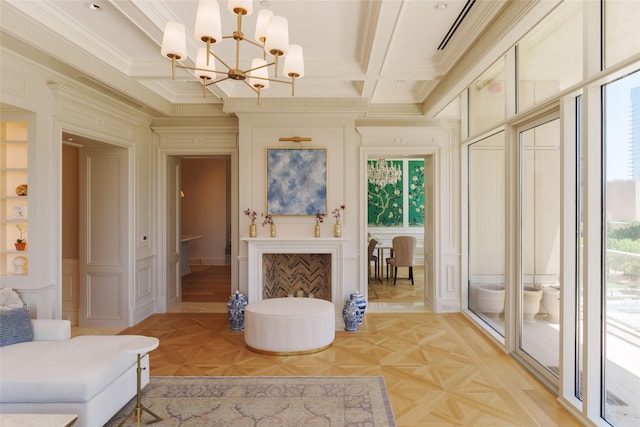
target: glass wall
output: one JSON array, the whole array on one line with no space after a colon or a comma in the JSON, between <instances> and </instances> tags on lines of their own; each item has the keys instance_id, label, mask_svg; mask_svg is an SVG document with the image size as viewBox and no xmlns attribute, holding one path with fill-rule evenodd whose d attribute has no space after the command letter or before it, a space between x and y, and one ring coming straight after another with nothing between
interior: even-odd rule
<instances>
[{"instance_id":1,"label":"glass wall","mask_svg":"<svg viewBox=\"0 0 640 427\"><path fill-rule=\"evenodd\" d=\"M560 161L560 119L552 119L519 132L520 154L520 240L521 244L520 263L520 281L518 289L519 309L519 349L532 358L555 377L559 377L560 287L560 243L561 231L560 192L561 186Z\"/></svg>"},{"instance_id":2,"label":"glass wall","mask_svg":"<svg viewBox=\"0 0 640 427\"><path fill-rule=\"evenodd\" d=\"M467 307L473 318L549 386L557 385L560 402L574 409L586 425L640 426L640 198L640 61L630 62L630 58L640 58L640 1L604 0L589 2L568 0L561 3L473 83L466 90L462 135L472 135L463 148L467 154L466 199L467 250L464 254L467 271ZM507 85L501 101L482 97L498 67ZM499 292L504 286L507 298L495 308L486 308L478 290L489 285ZM497 105L517 105L514 117L499 118ZM590 70L595 60L602 61L602 70ZM494 135L478 141L479 132ZM588 27L599 17L601 26ZM589 79L582 73L589 68Z\"/></svg>"},{"instance_id":3,"label":"glass wall","mask_svg":"<svg viewBox=\"0 0 640 427\"><path fill-rule=\"evenodd\" d=\"M639 33L640 23L640 1L634 0L604 0L604 45L605 67L609 67L640 52L640 37Z\"/></svg>"},{"instance_id":4,"label":"glass wall","mask_svg":"<svg viewBox=\"0 0 640 427\"><path fill-rule=\"evenodd\" d=\"M604 203L604 215L606 222L603 233L603 279L602 288L603 302L602 306L603 332L603 377L605 393L603 397L603 418L617 426L637 426L640 418L640 332L640 71L604 86L603 90L604 132L604 175L606 179Z\"/></svg>"},{"instance_id":5,"label":"glass wall","mask_svg":"<svg viewBox=\"0 0 640 427\"><path fill-rule=\"evenodd\" d=\"M583 1L566 1L558 6L556 10L524 37L518 44L518 61L517 65L518 79L518 111L522 111L547 99L582 80L583 24Z\"/></svg>"},{"instance_id":6,"label":"glass wall","mask_svg":"<svg viewBox=\"0 0 640 427\"><path fill-rule=\"evenodd\" d=\"M500 132L468 146L468 236L468 308L502 336L505 332L504 316L505 300L505 187L505 132Z\"/></svg>"}]
</instances>

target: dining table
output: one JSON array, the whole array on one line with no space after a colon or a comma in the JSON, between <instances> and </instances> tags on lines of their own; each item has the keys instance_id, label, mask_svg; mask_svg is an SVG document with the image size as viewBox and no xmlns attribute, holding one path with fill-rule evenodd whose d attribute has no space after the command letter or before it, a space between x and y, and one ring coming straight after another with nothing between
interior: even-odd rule
<instances>
[{"instance_id":1,"label":"dining table","mask_svg":"<svg viewBox=\"0 0 640 427\"><path fill-rule=\"evenodd\" d=\"M376 245L378 260L378 272L377 276L381 280L384 269L386 259L385 256L385 252L388 251L389 257L393 257L393 246L389 244L381 243ZM387 273L386 279L389 278Z\"/></svg>"}]
</instances>

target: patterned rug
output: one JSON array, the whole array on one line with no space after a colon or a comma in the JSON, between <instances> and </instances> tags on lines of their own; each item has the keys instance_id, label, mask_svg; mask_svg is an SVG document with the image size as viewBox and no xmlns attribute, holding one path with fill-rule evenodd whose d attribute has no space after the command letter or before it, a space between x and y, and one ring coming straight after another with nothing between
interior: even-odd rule
<instances>
[{"instance_id":1,"label":"patterned rug","mask_svg":"<svg viewBox=\"0 0 640 427\"><path fill-rule=\"evenodd\" d=\"M365 427L396 427L383 377L365 377L153 377L143 391L142 404L164 419L160 422L149 425L158 427L171 426L200 427L207 426L268 427L275 426L298 427L308 426L319 427ZM137 400L134 398L107 423L107 427L117 426L135 406ZM152 416L143 412L142 425L153 420ZM124 425L131 426L137 422L133 414Z\"/></svg>"}]
</instances>

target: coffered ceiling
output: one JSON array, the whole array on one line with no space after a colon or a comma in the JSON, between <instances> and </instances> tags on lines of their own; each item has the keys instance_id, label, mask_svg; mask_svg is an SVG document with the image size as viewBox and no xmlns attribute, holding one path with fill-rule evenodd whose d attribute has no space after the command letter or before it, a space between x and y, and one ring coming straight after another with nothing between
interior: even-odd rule
<instances>
[{"instance_id":1,"label":"coffered ceiling","mask_svg":"<svg viewBox=\"0 0 640 427\"><path fill-rule=\"evenodd\" d=\"M375 108L384 109L396 108L419 111L434 89L488 27L508 2L504 0L261 0L254 2L254 13L243 20L243 31L248 39L253 37L257 12L262 7L288 19L290 42L302 45L304 52L305 76L296 82L295 98L355 102L367 109ZM171 79L171 62L159 53L166 21L179 21L186 26L188 58L184 65L195 63L197 48L203 44L192 37L198 0L54 0L50 1L2 0L2 45L39 62L74 80L155 111L168 111L168 105L185 104L191 105L212 104L224 109L224 104L236 99L253 99L256 95L242 82L228 80L209 87L205 96L199 79L187 70L178 70L175 81ZM273 83L262 94L264 108L268 110L271 101L290 98L291 85ZM230 35L236 27L235 15L227 10L226 0L219 0L222 17L223 35ZM235 43L230 39L214 46L218 55L233 63ZM247 69L252 57L262 55L257 48L246 43L242 46L240 60Z\"/></svg>"}]
</instances>

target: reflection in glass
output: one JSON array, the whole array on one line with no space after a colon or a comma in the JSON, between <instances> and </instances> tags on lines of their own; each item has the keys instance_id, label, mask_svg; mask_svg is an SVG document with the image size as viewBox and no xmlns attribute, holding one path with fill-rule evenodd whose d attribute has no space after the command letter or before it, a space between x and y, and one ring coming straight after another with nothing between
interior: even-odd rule
<instances>
[{"instance_id":1,"label":"reflection in glass","mask_svg":"<svg viewBox=\"0 0 640 427\"><path fill-rule=\"evenodd\" d=\"M505 138L503 131L468 146L468 203L469 251L468 308L481 318L501 335L504 336L505 274Z\"/></svg>"},{"instance_id":2,"label":"reflection in glass","mask_svg":"<svg viewBox=\"0 0 640 427\"><path fill-rule=\"evenodd\" d=\"M584 160L583 155L584 151L583 138L583 98L581 94L576 99L576 162L576 223L577 229L575 247L576 269L575 273L576 281L576 292L575 297L577 310L576 311L575 325L576 329L575 334L576 339L575 350L576 359L575 364L575 395L578 399L582 400L583 391L582 386L583 366L584 344L584 320L583 316L584 304L584 282L583 278L584 258L583 242L584 220L584 184L583 180L584 174Z\"/></svg>"},{"instance_id":3,"label":"reflection in glass","mask_svg":"<svg viewBox=\"0 0 640 427\"><path fill-rule=\"evenodd\" d=\"M518 293L520 304L520 348L534 359L555 377L559 377L559 355L560 267L560 190L561 186L560 163L560 120L555 119L520 133L520 160L522 180L520 190L521 224L521 285Z\"/></svg>"},{"instance_id":4,"label":"reflection in glass","mask_svg":"<svg viewBox=\"0 0 640 427\"><path fill-rule=\"evenodd\" d=\"M608 67L626 59L640 52L640 37L639 33L640 23L640 1L634 0L604 0L604 39L605 67Z\"/></svg>"},{"instance_id":5,"label":"reflection in glass","mask_svg":"<svg viewBox=\"0 0 640 427\"><path fill-rule=\"evenodd\" d=\"M640 322L640 71L604 86L604 130L606 171L605 204L604 257L603 310L604 388L606 392L603 398L604 418L615 426L636 426L640 417Z\"/></svg>"},{"instance_id":6,"label":"reflection in glass","mask_svg":"<svg viewBox=\"0 0 640 427\"><path fill-rule=\"evenodd\" d=\"M476 135L502 122L505 118L505 104L506 100L505 93L505 59L501 58L481 75L469 88L469 135Z\"/></svg>"},{"instance_id":7,"label":"reflection in glass","mask_svg":"<svg viewBox=\"0 0 640 427\"><path fill-rule=\"evenodd\" d=\"M583 49L582 33L583 17L582 13L583 1L564 1L551 14L524 37L518 45L518 111L522 111L545 100L582 80L582 55Z\"/></svg>"}]
</instances>

